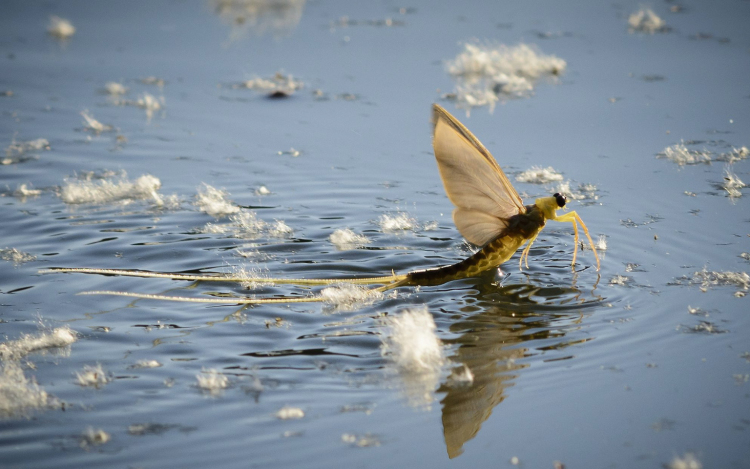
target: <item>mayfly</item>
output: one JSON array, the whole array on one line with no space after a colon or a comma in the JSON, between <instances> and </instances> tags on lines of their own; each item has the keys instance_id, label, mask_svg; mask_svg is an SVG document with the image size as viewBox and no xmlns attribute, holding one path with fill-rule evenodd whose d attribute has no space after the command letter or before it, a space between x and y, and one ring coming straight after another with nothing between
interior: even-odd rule
<instances>
[{"instance_id":1,"label":"mayfly","mask_svg":"<svg viewBox=\"0 0 750 469\"><path fill-rule=\"evenodd\" d=\"M51 268L45 272L70 272L193 281L254 282L275 284L316 285L349 284L364 285L381 285L372 291L381 292L403 286L429 286L442 284L449 281L475 276L486 270L497 267L510 259L519 248L526 244L519 260L519 268L528 267L528 256L532 244L548 220L571 223L574 229L575 243L571 266L575 265L579 241L578 224L582 228L589 242L599 270L599 258L586 226L574 210L558 216L557 211L566 205L566 197L558 192L552 196L537 198L533 205L524 205L521 198L491 154L468 129L440 105L433 104L432 120L433 128L433 147L442 181L449 199L455 206L453 220L460 233L470 242L481 247L474 255L456 264L399 274L365 278L331 279L246 278L219 274L178 274L132 270L85 268ZM148 299L225 304L257 304L311 302L325 301L322 296L302 297L248 298L202 298L109 291L86 292L86 294L106 294Z\"/></svg>"}]
</instances>

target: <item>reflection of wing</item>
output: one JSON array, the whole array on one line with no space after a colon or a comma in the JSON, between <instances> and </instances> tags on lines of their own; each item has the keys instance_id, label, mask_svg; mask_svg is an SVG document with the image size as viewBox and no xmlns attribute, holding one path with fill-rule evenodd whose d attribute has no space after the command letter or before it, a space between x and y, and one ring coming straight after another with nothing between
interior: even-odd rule
<instances>
[{"instance_id":1,"label":"reflection of wing","mask_svg":"<svg viewBox=\"0 0 750 469\"><path fill-rule=\"evenodd\" d=\"M464 334L458 341L468 338L478 340L466 346L461 346L451 360L469 367L474 375L474 380L470 385L453 387L443 386L439 391L447 391L442 401L442 420L445 443L449 458L453 459L463 453L463 445L475 437L496 406L506 398L505 388L513 385L514 373L521 365L508 366L513 360L522 358L527 349L522 347L514 348L522 340L520 336L503 328L494 328L487 331Z\"/></svg>"},{"instance_id":2,"label":"reflection of wing","mask_svg":"<svg viewBox=\"0 0 750 469\"><path fill-rule=\"evenodd\" d=\"M481 246L498 236L507 225L507 219L514 215L526 212L522 200L493 157L471 132L441 106L433 104L433 121L434 129L433 146L441 177L447 194L452 203L457 207L453 214L454 222L463 236L471 242Z\"/></svg>"},{"instance_id":3,"label":"reflection of wing","mask_svg":"<svg viewBox=\"0 0 750 469\"><path fill-rule=\"evenodd\" d=\"M452 337L444 340L445 345L458 346L450 357L451 362L467 367L473 374L473 382L456 385L447 382L438 388L438 393L446 393L441 401L443 430L448 457L452 459L462 454L464 445L475 437L492 415L493 411L508 395L508 389L514 385L514 379L530 364L520 362L528 353L530 346L551 353L556 349L562 349L576 343L588 341L592 337L570 338L556 325L562 315L579 315L574 308L565 307L546 313L535 306L540 298L543 305L564 305L579 304L581 292L573 288L553 287L542 289L532 285L506 285L500 288L489 283L477 284L479 292L473 305L480 309L479 313L451 323L450 330ZM488 424L488 431L497 431L498 427L505 428L508 422L497 422ZM533 346L541 339L545 340L545 347Z\"/></svg>"}]
</instances>

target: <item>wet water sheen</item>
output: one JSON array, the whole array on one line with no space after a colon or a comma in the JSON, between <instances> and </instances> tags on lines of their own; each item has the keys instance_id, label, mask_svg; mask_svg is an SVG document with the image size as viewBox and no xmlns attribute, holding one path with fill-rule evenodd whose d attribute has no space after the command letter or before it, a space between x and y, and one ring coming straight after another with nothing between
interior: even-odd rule
<instances>
[{"instance_id":1,"label":"wet water sheen","mask_svg":"<svg viewBox=\"0 0 750 469\"><path fill-rule=\"evenodd\" d=\"M738 180L749 181L750 112L749 2L661 2L651 6L666 28L629 27L628 18L642 7L638 2L604 4L461 2L287 2L5 2L0 20L0 193L0 359L0 467L514 467L660 467L695 458L705 467L750 467L750 318L745 294L750 286L750 193ZM404 288L356 303L344 291L338 302L247 306L163 302L77 293L112 290L209 298L232 296L310 296L323 288L178 281L78 274L40 274L49 267L92 267L190 273L226 273L305 278L387 275L457 262L474 252L456 230L432 153L429 116L433 101L455 114L493 153L527 203L562 189L600 244L601 271L587 246L572 272L573 234L570 225L550 222L530 250L530 268L518 271L518 254L500 270L434 287ZM451 68L468 43L492 56L522 51L525 43L539 54L502 76L467 77ZM52 14L71 21L76 33L65 39L47 33ZM517 175L534 167L548 168L549 183ZM534 73L526 66L535 60L558 64ZM108 81L127 87L124 94L107 94Z\"/></svg>"}]
</instances>

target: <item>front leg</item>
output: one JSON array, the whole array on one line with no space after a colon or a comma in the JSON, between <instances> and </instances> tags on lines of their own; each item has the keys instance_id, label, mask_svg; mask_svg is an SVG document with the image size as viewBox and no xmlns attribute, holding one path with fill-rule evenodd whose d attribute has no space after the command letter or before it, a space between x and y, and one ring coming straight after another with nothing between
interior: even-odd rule
<instances>
[{"instance_id":1,"label":"front leg","mask_svg":"<svg viewBox=\"0 0 750 469\"><path fill-rule=\"evenodd\" d=\"M573 224L575 236L575 245L573 258L571 266L575 266L579 238L577 223L581 225L588 240L597 262L597 270L600 270L600 261L592 239L586 226L579 216L574 210L560 216L556 216L552 219L559 222L569 222Z\"/></svg>"}]
</instances>

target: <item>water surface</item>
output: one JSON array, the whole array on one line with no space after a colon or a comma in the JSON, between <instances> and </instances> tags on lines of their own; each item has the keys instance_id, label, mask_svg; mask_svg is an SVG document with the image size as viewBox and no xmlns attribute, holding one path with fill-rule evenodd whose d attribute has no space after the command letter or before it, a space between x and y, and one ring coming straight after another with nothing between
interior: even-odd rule
<instances>
[{"instance_id":1,"label":"water surface","mask_svg":"<svg viewBox=\"0 0 750 469\"><path fill-rule=\"evenodd\" d=\"M696 457L705 468L750 466L750 321L746 299L749 243L747 189L725 190L727 171L748 182L748 161L739 156L730 168L721 158L750 144L749 2L659 2L650 6L669 28L653 33L629 30L628 16L641 8L639 2L566 4L410 2L248 2L236 11L219 2L6 2L0 24L0 142L7 149L1 170L0 329L9 347L67 326L77 335L73 344L2 355L0 458L4 467L344 467L511 467L515 460L525 467L662 467L677 458ZM436 287L403 289L372 302L345 307L322 304L221 306L76 295L89 290L119 290L201 297L209 295L310 295L309 288L264 285L251 292L241 286L106 276L38 273L58 265L182 272L232 272L238 269L285 277L384 275L456 262L473 252L456 230L431 150L429 111L437 101L462 120L496 157L527 202L567 185L578 198L569 204L606 245L599 273L588 249L571 272L572 227L550 222L531 250L529 270L517 270L518 254L498 271ZM446 67L469 43L487 46L528 44L567 63L563 74L538 78L531 93L467 110L444 96L458 90ZM390 320L427 307L446 363L421 373L397 367ZM250 79L272 79L277 72L305 85L290 96L274 99L242 84ZM680 143L714 161L683 166L658 154ZM516 182L516 176L533 167L551 168L565 179L545 184ZM207 185L223 191L229 214L196 203ZM47 34L51 14L70 20L77 30L66 40ZM96 189L105 181L113 186L93 200L65 197L65 188ZM345 228L370 242L340 247L328 238ZM99 386L83 386L77 375L100 364ZM108 81L122 84L128 92L116 97L102 91ZM110 130L85 129L83 110ZM473 375L471 383L454 379L467 367ZM40 398L23 407L21 396ZM386 222L408 221L398 230ZM15 146L40 139L49 143Z\"/></svg>"}]
</instances>

